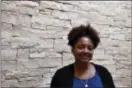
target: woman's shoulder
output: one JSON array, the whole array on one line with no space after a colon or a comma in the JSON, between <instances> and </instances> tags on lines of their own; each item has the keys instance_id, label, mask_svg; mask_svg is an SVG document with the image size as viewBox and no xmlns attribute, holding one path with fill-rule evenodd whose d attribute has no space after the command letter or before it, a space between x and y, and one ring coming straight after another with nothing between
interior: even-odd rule
<instances>
[{"instance_id":1,"label":"woman's shoulder","mask_svg":"<svg viewBox=\"0 0 132 88\"><path fill-rule=\"evenodd\" d=\"M94 64L94 65L100 76L103 82L106 87L107 88L115 88L115 87L112 75L105 66L97 64Z\"/></svg>"},{"instance_id":2,"label":"woman's shoulder","mask_svg":"<svg viewBox=\"0 0 132 88\"><path fill-rule=\"evenodd\" d=\"M97 71L104 72L105 72L109 73L108 69L104 66L99 64L92 63L95 67Z\"/></svg>"},{"instance_id":3,"label":"woman's shoulder","mask_svg":"<svg viewBox=\"0 0 132 88\"><path fill-rule=\"evenodd\" d=\"M58 69L56 72L56 73L60 74L64 73L63 74L67 73L66 74L69 72L73 72L73 64L68 64L70 65L67 65Z\"/></svg>"}]
</instances>

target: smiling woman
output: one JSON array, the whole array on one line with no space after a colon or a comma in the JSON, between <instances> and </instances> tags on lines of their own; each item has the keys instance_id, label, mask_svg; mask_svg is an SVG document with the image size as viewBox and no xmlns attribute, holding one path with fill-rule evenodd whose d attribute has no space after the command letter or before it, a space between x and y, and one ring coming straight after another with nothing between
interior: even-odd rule
<instances>
[{"instance_id":1,"label":"smiling woman","mask_svg":"<svg viewBox=\"0 0 132 88\"><path fill-rule=\"evenodd\" d=\"M91 39L90 39L87 37L81 37L77 42L72 50L73 53L75 57L76 61L84 61L88 62L92 59L93 53L93 51L94 47L92 42Z\"/></svg>"},{"instance_id":2,"label":"smiling woman","mask_svg":"<svg viewBox=\"0 0 132 88\"><path fill-rule=\"evenodd\" d=\"M98 45L100 41L98 34L94 28L92 28L89 24L85 26L84 25L78 26L80 27L75 27L69 32L68 36L68 40L69 40L68 44L71 48L71 50L74 56L75 60L75 62L74 63L64 67L56 71L56 72L52 79L51 84L51 88L86 88L115 88L115 87L112 76L111 75L109 71L104 67L100 65L95 64L89 61L93 60L92 59L94 50L95 50Z\"/></svg>"}]
</instances>

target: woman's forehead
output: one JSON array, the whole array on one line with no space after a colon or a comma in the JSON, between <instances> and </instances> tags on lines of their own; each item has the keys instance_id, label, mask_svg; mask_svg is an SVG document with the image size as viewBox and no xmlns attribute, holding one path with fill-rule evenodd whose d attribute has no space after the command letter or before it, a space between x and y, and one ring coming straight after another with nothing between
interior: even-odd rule
<instances>
[{"instance_id":1,"label":"woman's forehead","mask_svg":"<svg viewBox=\"0 0 132 88\"><path fill-rule=\"evenodd\" d=\"M92 40L88 37L84 36L80 38L79 38L76 44L84 44L93 45Z\"/></svg>"}]
</instances>

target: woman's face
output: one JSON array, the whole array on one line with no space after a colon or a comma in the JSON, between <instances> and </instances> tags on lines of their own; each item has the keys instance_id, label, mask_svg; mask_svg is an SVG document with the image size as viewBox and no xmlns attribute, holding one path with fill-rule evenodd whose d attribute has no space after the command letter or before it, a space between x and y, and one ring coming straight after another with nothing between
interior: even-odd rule
<instances>
[{"instance_id":1,"label":"woman's face","mask_svg":"<svg viewBox=\"0 0 132 88\"><path fill-rule=\"evenodd\" d=\"M94 46L90 38L86 37L81 37L74 46L74 48L72 50L73 54L75 58L75 61L80 62L88 62L92 59L94 48Z\"/></svg>"}]
</instances>

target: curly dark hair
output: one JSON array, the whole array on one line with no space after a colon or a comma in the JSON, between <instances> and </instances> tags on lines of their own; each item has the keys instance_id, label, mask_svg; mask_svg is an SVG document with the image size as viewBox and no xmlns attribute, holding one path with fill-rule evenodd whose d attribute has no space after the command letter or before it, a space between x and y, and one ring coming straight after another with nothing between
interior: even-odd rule
<instances>
[{"instance_id":1,"label":"curly dark hair","mask_svg":"<svg viewBox=\"0 0 132 88\"><path fill-rule=\"evenodd\" d=\"M100 39L96 30L92 27L91 26L90 24L85 25L87 26L81 25L78 27L71 28L73 29L69 32L68 37L68 45L72 47L74 47L74 46L78 40L80 38L84 36L88 37L92 40L94 47L94 49L97 47L100 41Z\"/></svg>"}]
</instances>

